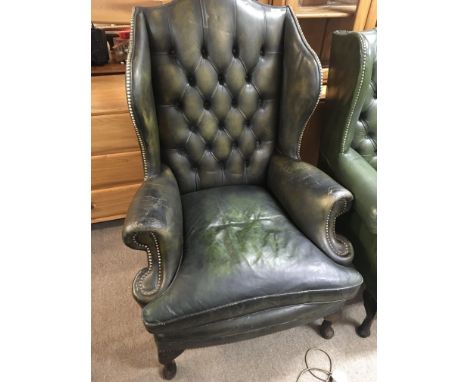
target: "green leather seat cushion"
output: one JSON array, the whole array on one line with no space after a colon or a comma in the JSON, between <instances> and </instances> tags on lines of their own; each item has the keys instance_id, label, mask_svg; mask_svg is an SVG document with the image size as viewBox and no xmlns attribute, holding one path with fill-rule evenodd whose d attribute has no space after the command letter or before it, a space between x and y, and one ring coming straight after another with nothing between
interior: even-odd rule
<instances>
[{"instance_id":1,"label":"green leather seat cushion","mask_svg":"<svg viewBox=\"0 0 468 382\"><path fill-rule=\"evenodd\" d=\"M247 315L254 312L299 304L310 304L315 307L325 304L339 304L353 296L362 282L360 274L353 269L338 265L320 250L293 225L276 201L263 187L242 185L211 188L182 195L184 230L184 253L178 273L170 287L158 298L143 308L143 317L146 325L156 332L184 328L192 328L213 322Z\"/></svg>"}]
</instances>

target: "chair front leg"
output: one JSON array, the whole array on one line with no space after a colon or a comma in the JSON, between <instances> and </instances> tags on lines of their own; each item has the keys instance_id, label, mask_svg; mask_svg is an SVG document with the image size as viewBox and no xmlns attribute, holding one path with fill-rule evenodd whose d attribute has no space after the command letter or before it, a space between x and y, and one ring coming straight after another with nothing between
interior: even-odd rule
<instances>
[{"instance_id":1,"label":"chair front leg","mask_svg":"<svg viewBox=\"0 0 468 382\"><path fill-rule=\"evenodd\" d=\"M360 326L356 330L357 334L361 337L366 338L370 336L370 330L377 311L377 302L371 294L370 294L366 288L363 293L363 300L366 313L366 317Z\"/></svg>"},{"instance_id":2,"label":"chair front leg","mask_svg":"<svg viewBox=\"0 0 468 382\"><path fill-rule=\"evenodd\" d=\"M174 360L185 350L183 349L181 350L165 349L163 344L159 343L158 342L156 335L154 337L157 346L158 352L158 359L160 364L163 365L162 374L163 379L168 380L173 379L176 374L177 370L177 366Z\"/></svg>"},{"instance_id":3,"label":"chair front leg","mask_svg":"<svg viewBox=\"0 0 468 382\"><path fill-rule=\"evenodd\" d=\"M321 336L325 339L329 339L333 338L334 334L334 330L332 326L333 324L337 322L341 315L341 312L337 312L332 314L325 317L320 327L319 331Z\"/></svg>"}]
</instances>

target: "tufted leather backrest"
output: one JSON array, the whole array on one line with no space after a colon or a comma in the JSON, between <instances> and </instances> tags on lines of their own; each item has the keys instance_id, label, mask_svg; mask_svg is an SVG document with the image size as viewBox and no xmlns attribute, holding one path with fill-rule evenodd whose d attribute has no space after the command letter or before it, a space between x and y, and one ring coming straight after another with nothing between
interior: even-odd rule
<instances>
[{"instance_id":1,"label":"tufted leather backrest","mask_svg":"<svg viewBox=\"0 0 468 382\"><path fill-rule=\"evenodd\" d=\"M267 167L279 136L284 136L284 150L296 154L305 123L319 97L321 76L320 65L315 53L308 51L305 57L303 51L305 44L291 12L288 7L272 7L250 0L177 0L159 7L134 9L132 39L127 68L127 91L129 106L141 146L146 175L160 171L160 160L169 165L175 175L182 193L215 186L235 184L263 184ZM283 118L286 122L279 122L280 109L288 108L295 103L302 109L289 118L285 111ZM291 84L284 85L283 68L289 66ZM289 65L290 58L284 59L285 44L296 64ZM296 96L293 101L285 101L281 94ZM291 41L285 42L285 33Z\"/></svg>"},{"instance_id":2,"label":"tufted leather backrest","mask_svg":"<svg viewBox=\"0 0 468 382\"><path fill-rule=\"evenodd\" d=\"M350 146L359 153L373 167L377 170L377 50L376 33L367 33L362 35L366 40L367 56L366 67L372 73L370 77L366 79L362 85L361 92L361 97L363 97L363 103L361 108L355 112L360 113L353 129L353 138Z\"/></svg>"}]
</instances>

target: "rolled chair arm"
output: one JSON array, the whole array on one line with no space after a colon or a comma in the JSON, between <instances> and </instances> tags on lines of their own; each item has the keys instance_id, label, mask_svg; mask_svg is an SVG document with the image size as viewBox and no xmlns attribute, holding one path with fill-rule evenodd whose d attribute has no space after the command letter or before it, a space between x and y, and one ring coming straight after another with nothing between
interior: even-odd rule
<instances>
[{"instance_id":1,"label":"rolled chair arm","mask_svg":"<svg viewBox=\"0 0 468 382\"><path fill-rule=\"evenodd\" d=\"M307 163L278 155L273 155L269 167L267 180L268 188L278 200L293 221L307 237L317 245L322 251L339 264L351 264L354 254L352 244L345 238L335 232L335 222L337 217L349 210L353 199L352 194L319 169Z\"/></svg>"},{"instance_id":2,"label":"rolled chair arm","mask_svg":"<svg viewBox=\"0 0 468 382\"><path fill-rule=\"evenodd\" d=\"M333 168L334 174L343 184L351 190L354 196L354 208L362 219L371 233L377 234L377 171L359 154L354 150L350 148L347 152L339 155L336 164Z\"/></svg>"},{"instance_id":3,"label":"rolled chair arm","mask_svg":"<svg viewBox=\"0 0 468 382\"><path fill-rule=\"evenodd\" d=\"M134 297L140 304L144 305L153 300L168 287L176 273L182 258L183 246L183 221L180 195L177 182L171 170L164 166L160 174L152 176L145 181L135 194L128 210L123 229L122 235L125 244L134 249L146 251L148 258L148 266L139 271L134 279L133 288Z\"/></svg>"}]
</instances>

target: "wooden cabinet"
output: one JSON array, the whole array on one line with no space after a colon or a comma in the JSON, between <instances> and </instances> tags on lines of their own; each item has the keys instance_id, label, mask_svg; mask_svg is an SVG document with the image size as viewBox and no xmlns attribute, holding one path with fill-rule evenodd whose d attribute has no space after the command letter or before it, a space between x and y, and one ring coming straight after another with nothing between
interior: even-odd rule
<instances>
[{"instance_id":1,"label":"wooden cabinet","mask_svg":"<svg viewBox=\"0 0 468 382\"><path fill-rule=\"evenodd\" d=\"M96 24L116 24L125 25L130 23L131 14L133 6L143 6L148 7L155 6L159 6L169 1L170 0L91 0L91 19Z\"/></svg>"},{"instance_id":2,"label":"wooden cabinet","mask_svg":"<svg viewBox=\"0 0 468 382\"><path fill-rule=\"evenodd\" d=\"M298 18L335 18L348 17L356 11L358 0L282 0L273 0L273 3L280 3L282 2L290 6L293 10Z\"/></svg>"},{"instance_id":3,"label":"wooden cabinet","mask_svg":"<svg viewBox=\"0 0 468 382\"><path fill-rule=\"evenodd\" d=\"M269 0L272 5L280 6L289 5L294 12L300 23L304 34L310 45L316 52L319 56L323 67L328 67L332 35L335 30L352 30L359 31L367 29L372 29L376 24L376 16L377 0Z\"/></svg>"},{"instance_id":4,"label":"wooden cabinet","mask_svg":"<svg viewBox=\"0 0 468 382\"><path fill-rule=\"evenodd\" d=\"M92 173L91 208L92 222L101 222L125 217L129 203L143 180L143 167L137 138L128 111L125 90L125 81L122 67L110 72L118 74L91 76L92 88L91 126L92 130L91 158ZM101 73L105 68L96 69Z\"/></svg>"}]
</instances>

